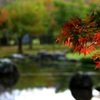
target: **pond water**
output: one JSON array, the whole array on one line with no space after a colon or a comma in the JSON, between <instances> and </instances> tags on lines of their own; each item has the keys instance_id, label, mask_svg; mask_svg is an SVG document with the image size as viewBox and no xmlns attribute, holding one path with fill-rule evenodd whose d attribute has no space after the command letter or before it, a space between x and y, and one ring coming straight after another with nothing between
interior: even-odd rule
<instances>
[{"instance_id":1,"label":"pond water","mask_svg":"<svg viewBox=\"0 0 100 100\"><path fill-rule=\"evenodd\" d=\"M25 74L21 75L21 78L20 76L19 80L13 88L8 90L9 91L2 92L0 96L0 100L62 100L63 97L63 100L75 100L72 96L70 91L68 87L70 78L72 77L73 73L53 73L55 74L49 73L38 73L36 74ZM86 73L90 75L91 75L92 78L94 82L94 86L93 88L98 85L99 85L100 77L99 77L100 75L96 73L90 72ZM95 96L99 95L99 92L97 90L93 89L93 95ZM100 99L95 97L93 98L91 99L93 100L100 100Z\"/></svg>"},{"instance_id":2,"label":"pond water","mask_svg":"<svg viewBox=\"0 0 100 100\"><path fill-rule=\"evenodd\" d=\"M17 83L13 86L6 90L2 92L1 91L2 88L0 83L0 100L42 100L40 99L47 100L62 100L63 97L63 100L75 100L71 94L70 90L69 89L69 82L73 75L78 72L82 71L82 72L87 74L90 75L93 80L93 91L92 91L94 96L100 95L99 94L99 93L96 89L95 91L95 87L100 87L100 76L99 72L93 70L94 65L89 63L87 65L86 63L82 64L79 62L59 62L59 63L54 61L54 62L49 61L43 62L38 62L40 63L34 62L35 63L28 61L19 61L21 62L17 62L17 67L20 71L20 76L18 79ZM12 76L14 76L14 74L11 75L13 78L9 77L9 78L5 76L2 78L3 82L8 84L8 80L10 80L11 86L13 82L13 79L16 79ZM94 97L92 100L98 100L99 98Z\"/></svg>"}]
</instances>

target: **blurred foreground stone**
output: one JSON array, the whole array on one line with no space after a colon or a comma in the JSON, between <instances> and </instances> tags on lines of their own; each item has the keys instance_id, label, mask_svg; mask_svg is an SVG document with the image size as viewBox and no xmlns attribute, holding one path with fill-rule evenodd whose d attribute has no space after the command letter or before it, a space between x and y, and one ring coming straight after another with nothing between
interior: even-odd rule
<instances>
[{"instance_id":1,"label":"blurred foreground stone","mask_svg":"<svg viewBox=\"0 0 100 100\"><path fill-rule=\"evenodd\" d=\"M1 92L13 87L17 82L19 78L20 75L18 70L15 64L13 63L8 59L1 59L0 62L0 92Z\"/></svg>"},{"instance_id":2,"label":"blurred foreground stone","mask_svg":"<svg viewBox=\"0 0 100 100\"><path fill-rule=\"evenodd\" d=\"M77 100L91 100L92 96L92 92L93 82L90 76L86 74L82 73L78 73L74 75L71 79L69 85L69 87L71 91L73 97Z\"/></svg>"}]
</instances>

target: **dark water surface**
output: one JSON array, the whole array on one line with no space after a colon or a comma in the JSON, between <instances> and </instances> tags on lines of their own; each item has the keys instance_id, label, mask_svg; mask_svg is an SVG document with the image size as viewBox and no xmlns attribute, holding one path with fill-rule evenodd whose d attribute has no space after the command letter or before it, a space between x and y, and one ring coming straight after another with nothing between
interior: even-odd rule
<instances>
[{"instance_id":1,"label":"dark water surface","mask_svg":"<svg viewBox=\"0 0 100 100\"><path fill-rule=\"evenodd\" d=\"M17 83L11 88L6 91L1 93L0 100L39 100L43 99L46 100L50 97L50 100L52 99L53 100L57 99L58 100L62 100L62 99L62 97L66 99L63 99L64 100L68 100L69 97L71 99L69 100L74 100L74 99L71 94L69 88L69 82L73 75L78 72L83 72L85 74L89 74L93 81L93 89L97 88L95 87L100 87L100 75L99 71L93 69L94 65L88 64L79 65L81 64L79 63L67 63L67 65L63 63L64 64L60 63L59 66L55 61L55 64L49 64L48 62L48 66L44 63L42 63L38 64L38 69L36 68L32 65L28 66L24 66L24 64L22 64L23 66L20 76ZM97 96L98 92L96 90L94 94L96 94ZM92 100L96 100L98 99L94 99ZM49 96L48 98L45 97ZM34 65L36 65L35 63Z\"/></svg>"}]
</instances>

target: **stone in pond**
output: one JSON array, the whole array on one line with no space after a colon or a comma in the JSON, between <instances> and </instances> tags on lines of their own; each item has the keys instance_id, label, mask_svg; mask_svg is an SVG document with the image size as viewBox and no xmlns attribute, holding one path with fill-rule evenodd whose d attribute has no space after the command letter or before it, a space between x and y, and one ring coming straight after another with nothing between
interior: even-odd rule
<instances>
[{"instance_id":1,"label":"stone in pond","mask_svg":"<svg viewBox=\"0 0 100 100\"><path fill-rule=\"evenodd\" d=\"M69 85L69 87L71 91L73 97L77 100L91 100L92 96L92 90L93 82L90 76L86 74L80 73L78 73L74 75L71 79Z\"/></svg>"},{"instance_id":2,"label":"stone in pond","mask_svg":"<svg viewBox=\"0 0 100 100\"><path fill-rule=\"evenodd\" d=\"M4 62L0 62L0 87L2 87L5 89L13 87L18 81L20 74L18 70L16 65L12 63ZM2 88L0 88L0 89L1 89Z\"/></svg>"}]
</instances>

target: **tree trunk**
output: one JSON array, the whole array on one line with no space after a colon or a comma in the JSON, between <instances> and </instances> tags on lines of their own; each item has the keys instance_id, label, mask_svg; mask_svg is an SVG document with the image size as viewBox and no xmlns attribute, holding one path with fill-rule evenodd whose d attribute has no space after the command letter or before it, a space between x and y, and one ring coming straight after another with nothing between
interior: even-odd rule
<instances>
[{"instance_id":1,"label":"tree trunk","mask_svg":"<svg viewBox=\"0 0 100 100\"><path fill-rule=\"evenodd\" d=\"M32 43L32 39L31 35L28 36L30 37L29 44L29 49L32 50L32 45L33 47Z\"/></svg>"},{"instance_id":2,"label":"tree trunk","mask_svg":"<svg viewBox=\"0 0 100 100\"><path fill-rule=\"evenodd\" d=\"M22 46L22 37L21 35L18 39L18 53L22 54L23 53Z\"/></svg>"}]
</instances>

